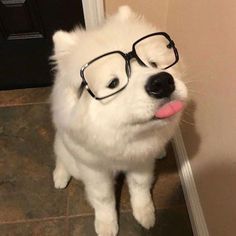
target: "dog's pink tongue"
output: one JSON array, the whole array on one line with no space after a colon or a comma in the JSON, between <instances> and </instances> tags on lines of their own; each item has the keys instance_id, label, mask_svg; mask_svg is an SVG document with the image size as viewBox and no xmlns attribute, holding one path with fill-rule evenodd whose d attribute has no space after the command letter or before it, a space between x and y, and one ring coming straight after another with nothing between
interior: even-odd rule
<instances>
[{"instance_id":1,"label":"dog's pink tongue","mask_svg":"<svg viewBox=\"0 0 236 236\"><path fill-rule=\"evenodd\" d=\"M171 101L165 104L156 111L155 116L156 117L160 119L166 118L170 117L179 112L183 109L184 105L184 103L180 101L176 100L172 101Z\"/></svg>"}]
</instances>

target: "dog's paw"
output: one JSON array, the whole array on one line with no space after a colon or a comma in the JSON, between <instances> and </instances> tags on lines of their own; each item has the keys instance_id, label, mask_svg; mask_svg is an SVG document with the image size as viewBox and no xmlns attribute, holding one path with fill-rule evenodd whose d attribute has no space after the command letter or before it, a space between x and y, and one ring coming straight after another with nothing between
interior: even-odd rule
<instances>
[{"instance_id":1,"label":"dog's paw","mask_svg":"<svg viewBox=\"0 0 236 236\"><path fill-rule=\"evenodd\" d=\"M53 173L53 177L54 183L55 188L60 189L62 189L66 187L69 181L70 177L70 175L65 171L61 169L56 168Z\"/></svg>"},{"instance_id":2,"label":"dog's paw","mask_svg":"<svg viewBox=\"0 0 236 236\"><path fill-rule=\"evenodd\" d=\"M133 214L135 218L144 228L149 229L154 226L155 222L155 210L154 206L152 202L149 202L148 204L143 207L134 207L133 210Z\"/></svg>"},{"instance_id":3,"label":"dog's paw","mask_svg":"<svg viewBox=\"0 0 236 236\"><path fill-rule=\"evenodd\" d=\"M118 233L118 226L117 222L107 222L101 221L97 219L95 221L95 229L98 236L116 236Z\"/></svg>"}]
</instances>

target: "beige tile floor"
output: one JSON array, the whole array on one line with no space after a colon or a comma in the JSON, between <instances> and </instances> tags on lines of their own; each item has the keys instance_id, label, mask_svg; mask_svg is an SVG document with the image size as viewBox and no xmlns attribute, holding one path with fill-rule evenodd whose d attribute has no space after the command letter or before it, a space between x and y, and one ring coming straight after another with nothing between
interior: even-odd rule
<instances>
[{"instance_id":1,"label":"beige tile floor","mask_svg":"<svg viewBox=\"0 0 236 236\"><path fill-rule=\"evenodd\" d=\"M53 188L52 173L54 165L54 156L52 148L54 130L51 123L49 99L50 88L39 88L35 89L30 89L6 91L0 91L0 236L26 236L30 235L49 236L71 235L84 236L91 236L95 235L93 224L94 216L93 211L85 199L84 189L82 183L74 180L71 181L68 187L64 190L57 190ZM150 230L146 230L136 223L131 213L128 190L125 181L124 176L120 176L117 181L116 188L116 193L119 211L119 218L120 230L119 235L124 236L142 236L146 235L175 236L189 236L193 235L179 177L177 171L175 160L171 146L169 146L167 157L162 160L158 160L156 164L156 180L153 189L153 198L155 203L157 216L158 220L154 228Z\"/></svg>"}]
</instances>

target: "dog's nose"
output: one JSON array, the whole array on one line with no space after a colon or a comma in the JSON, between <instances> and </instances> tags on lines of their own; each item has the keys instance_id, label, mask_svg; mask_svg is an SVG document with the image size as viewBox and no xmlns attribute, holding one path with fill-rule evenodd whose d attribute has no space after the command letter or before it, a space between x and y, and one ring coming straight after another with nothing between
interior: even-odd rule
<instances>
[{"instance_id":1,"label":"dog's nose","mask_svg":"<svg viewBox=\"0 0 236 236\"><path fill-rule=\"evenodd\" d=\"M160 98L169 97L175 89L175 84L172 75L166 72L162 72L151 76L148 80L145 86L145 89L147 93L151 96L156 98Z\"/></svg>"}]
</instances>

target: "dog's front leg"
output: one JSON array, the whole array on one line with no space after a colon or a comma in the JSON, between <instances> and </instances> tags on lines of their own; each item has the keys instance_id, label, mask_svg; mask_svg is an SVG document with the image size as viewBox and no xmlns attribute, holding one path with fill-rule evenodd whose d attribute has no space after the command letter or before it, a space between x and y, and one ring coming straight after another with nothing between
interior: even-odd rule
<instances>
[{"instance_id":1,"label":"dog's front leg","mask_svg":"<svg viewBox=\"0 0 236 236\"><path fill-rule=\"evenodd\" d=\"M112 174L101 171L95 171L90 169L86 171L86 175L84 181L88 199L95 211L95 227L96 233L100 236L116 236L118 232L117 215L115 207L115 200L114 191L113 178Z\"/></svg>"},{"instance_id":2,"label":"dog's front leg","mask_svg":"<svg viewBox=\"0 0 236 236\"><path fill-rule=\"evenodd\" d=\"M141 171L137 171L129 172L127 175L127 180L129 188L131 200L132 210L133 208L133 214L136 219L141 225L147 229L148 229L154 226L155 222L155 210L151 196L151 195L150 191L153 179L153 167L151 167Z\"/></svg>"}]
</instances>

